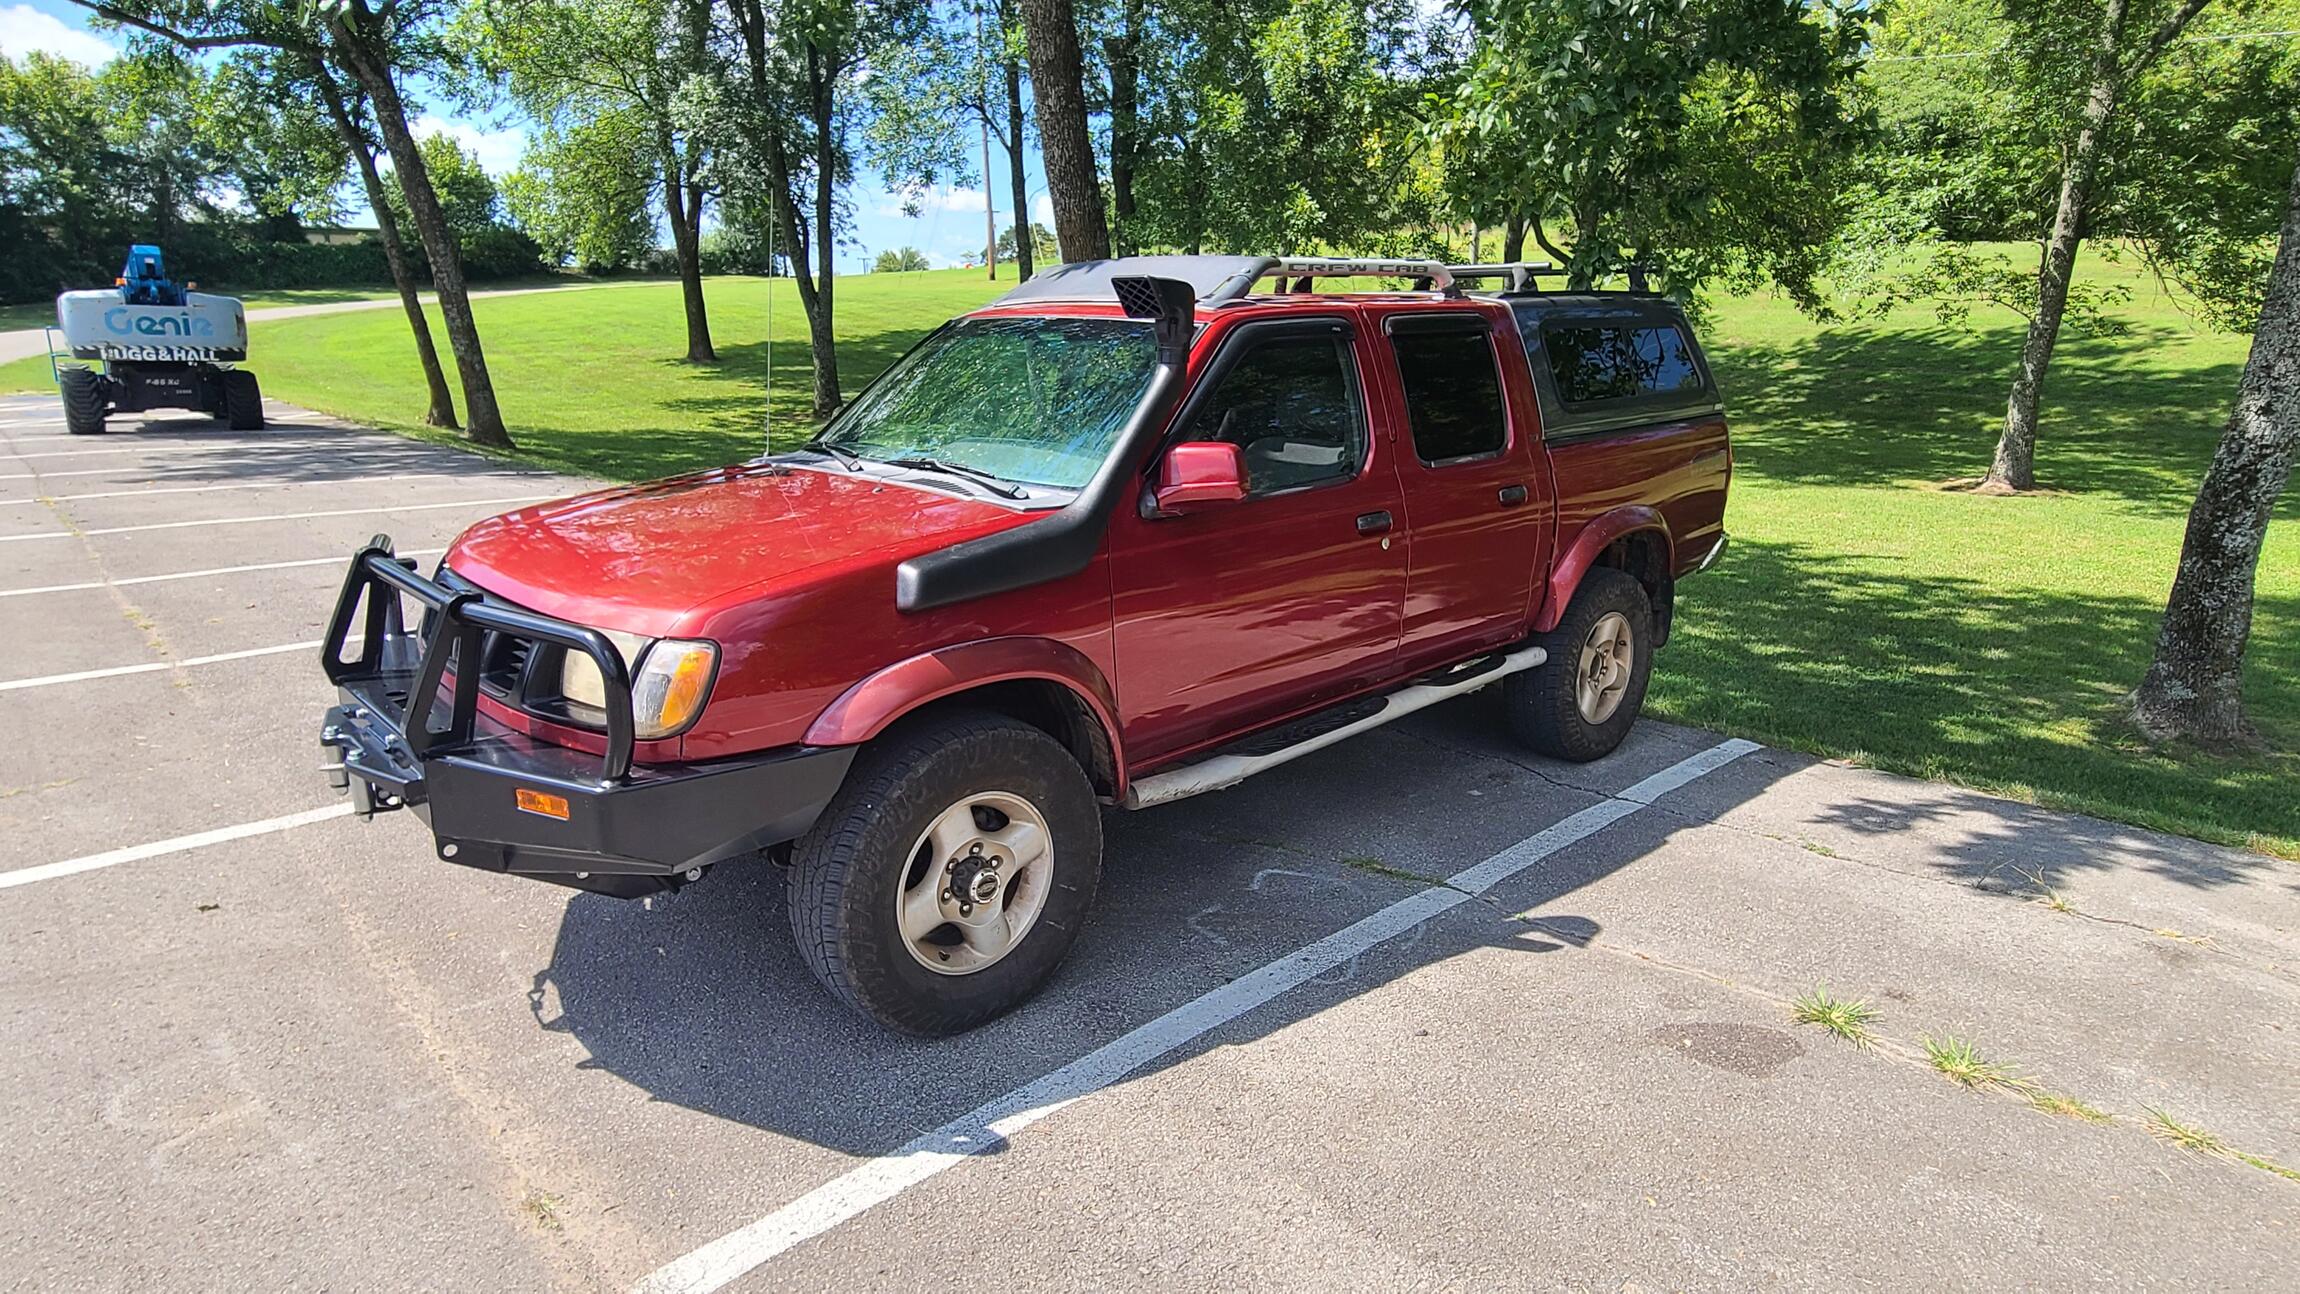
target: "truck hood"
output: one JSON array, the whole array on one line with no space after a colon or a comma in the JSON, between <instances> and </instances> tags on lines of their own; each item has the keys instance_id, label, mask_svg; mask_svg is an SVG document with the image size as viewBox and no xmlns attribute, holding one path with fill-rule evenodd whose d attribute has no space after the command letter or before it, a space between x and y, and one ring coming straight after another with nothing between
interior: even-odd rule
<instances>
[{"instance_id":1,"label":"truck hood","mask_svg":"<svg viewBox=\"0 0 2300 1294\"><path fill-rule=\"evenodd\" d=\"M795 584L822 567L881 563L890 569L885 596L894 597L892 567L902 560L1045 516L925 490L872 475L753 462L521 508L471 526L451 547L445 564L481 588L534 611L594 627L659 637L680 633L689 613L773 584Z\"/></svg>"}]
</instances>

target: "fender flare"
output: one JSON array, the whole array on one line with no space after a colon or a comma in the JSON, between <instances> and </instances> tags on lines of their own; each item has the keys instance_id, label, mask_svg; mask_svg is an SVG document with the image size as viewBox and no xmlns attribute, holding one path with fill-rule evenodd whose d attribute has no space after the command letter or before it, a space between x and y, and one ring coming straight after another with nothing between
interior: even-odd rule
<instances>
[{"instance_id":1,"label":"fender flare","mask_svg":"<svg viewBox=\"0 0 2300 1294\"><path fill-rule=\"evenodd\" d=\"M893 723L922 706L988 684L1020 680L1047 681L1069 690L1092 714L1110 751L1117 792L1123 796L1126 778L1114 691L1100 668L1082 652L1067 643L1046 637L1020 636L974 641L923 653L881 668L851 686L819 714L805 733L804 742L812 746L858 745L878 735Z\"/></svg>"},{"instance_id":2,"label":"fender flare","mask_svg":"<svg viewBox=\"0 0 2300 1294\"><path fill-rule=\"evenodd\" d=\"M1665 570L1674 570L1674 540L1664 516L1651 505L1638 504L1619 506L1589 521L1553 565L1543 606L1532 628L1537 632L1548 632L1557 626L1585 574L1612 543L1631 534L1650 532L1658 534L1664 546Z\"/></svg>"}]
</instances>

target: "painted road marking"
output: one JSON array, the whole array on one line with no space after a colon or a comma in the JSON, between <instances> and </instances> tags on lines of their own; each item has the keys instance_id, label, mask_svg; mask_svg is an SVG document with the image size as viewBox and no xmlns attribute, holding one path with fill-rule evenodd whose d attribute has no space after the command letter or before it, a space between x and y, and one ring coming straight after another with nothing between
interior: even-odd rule
<instances>
[{"instance_id":1,"label":"painted road marking","mask_svg":"<svg viewBox=\"0 0 2300 1294\"><path fill-rule=\"evenodd\" d=\"M208 446L178 442L155 442L149 445L134 447L97 448L12 454L14 458L25 460L63 457L144 454L160 450L181 450L213 447L237 450L261 449L272 450L291 448L330 448L326 442L284 441L274 445L258 446L242 444L223 444Z\"/></svg>"},{"instance_id":2,"label":"painted road marking","mask_svg":"<svg viewBox=\"0 0 2300 1294\"><path fill-rule=\"evenodd\" d=\"M69 673L0 681L0 692L26 689L240 660L297 651L317 649L323 644L320 639L204 656L96 669Z\"/></svg>"},{"instance_id":3,"label":"painted road marking","mask_svg":"<svg viewBox=\"0 0 2300 1294\"><path fill-rule=\"evenodd\" d=\"M347 554L327 557L204 569L191 571L5 590L0 590L0 598L102 589L107 587L137 585L242 573L326 565L342 567L350 563ZM445 550L418 549L399 552L401 557L421 557L435 555Z\"/></svg>"},{"instance_id":4,"label":"painted road marking","mask_svg":"<svg viewBox=\"0 0 2300 1294\"><path fill-rule=\"evenodd\" d=\"M380 466L419 460L423 455L398 452L402 445L417 450L436 448L413 442L380 442L372 449L346 449L338 452L331 461L348 464L364 458L380 460ZM63 478L136 473L151 470L165 470L170 464L153 464L148 467L143 465L123 465L90 469L76 469L0 475L0 481L47 480ZM218 458L201 460L191 465L203 470L218 467L259 466L273 461L262 458ZM234 450L254 447L234 446Z\"/></svg>"},{"instance_id":5,"label":"painted road marking","mask_svg":"<svg viewBox=\"0 0 2300 1294\"><path fill-rule=\"evenodd\" d=\"M427 479L522 479L548 474L516 472L458 473L443 471L280 481L234 482L193 486L167 487L0 499L0 506L11 505L80 501L235 490L285 488L290 486L356 484Z\"/></svg>"},{"instance_id":6,"label":"painted road marking","mask_svg":"<svg viewBox=\"0 0 2300 1294\"><path fill-rule=\"evenodd\" d=\"M388 505L370 507L194 520L125 526L52 531L0 536L0 543L145 532L163 530L382 513L395 513L465 507L477 508L505 504L531 502L557 497L549 494L528 495L422 504Z\"/></svg>"},{"instance_id":7,"label":"painted road marking","mask_svg":"<svg viewBox=\"0 0 2300 1294\"><path fill-rule=\"evenodd\" d=\"M6 872L0 872L0 889L13 887L276 832L349 815L353 811L349 802L289 815L199 833Z\"/></svg>"},{"instance_id":8,"label":"painted road marking","mask_svg":"<svg viewBox=\"0 0 2300 1294\"><path fill-rule=\"evenodd\" d=\"M635 1285L635 1294L703 1294L728 1284L773 1258L980 1153L1000 1147L1023 1129L1110 1085L1168 1053L1482 893L1556 852L1646 808L1657 799L1755 749L1757 744L1734 738L1665 769L1612 798L1589 807L1435 886L1419 891L1345 928L1209 992L1089 1053L807 1193L787 1205L658 1269Z\"/></svg>"}]
</instances>

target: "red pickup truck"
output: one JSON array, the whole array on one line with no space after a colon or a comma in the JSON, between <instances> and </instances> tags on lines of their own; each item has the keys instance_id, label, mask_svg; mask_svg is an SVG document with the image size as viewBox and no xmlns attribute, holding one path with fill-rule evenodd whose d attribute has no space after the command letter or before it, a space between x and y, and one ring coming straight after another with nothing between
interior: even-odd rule
<instances>
[{"instance_id":1,"label":"red pickup truck","mask_svg":"<svg viewBox=\"0 0 2300 1294\"><path fill-rule=\"evenodd\" d=\"M1046 982L1089 917L1102 861L1100 804L1137 809L1216 789L1441 700L1498 682L1510 726L1537 752L1582 761L1612 752L1639 714L1653 651L1669 637L1676 581L1719 557L1731 457L1716 384L1683 313L1646 292L1542 292L1536 267L1191 255L1061 265L927 336L803 448L701 473L521 509L470 527L426 578L381 535L353 559L322 655L340 695L321 732L361 816L407 806L425 816L442 859L629 898L682 887L721 865L787 864L797 945L829 991L890 1028L953 1033L1011 1008ZM1316 280L1353 275L1412 280L1408 291L1316 292Z\"/></svg>"}]
</instances>

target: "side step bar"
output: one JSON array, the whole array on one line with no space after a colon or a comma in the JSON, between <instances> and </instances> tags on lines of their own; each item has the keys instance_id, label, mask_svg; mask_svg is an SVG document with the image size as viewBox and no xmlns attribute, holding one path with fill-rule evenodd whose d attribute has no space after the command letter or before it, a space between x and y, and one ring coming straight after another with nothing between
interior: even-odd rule
<instances>
[{"instance_id":1,"label":"side step bar","mask_svg":"<svg viewBox=\"0 0 2300 1294\"><path fill-rule=\"evenodd\" d=\"M1456 682L1410 685L1383 697L1380 709L1360 719L1271 752L1259 754L1216 754L1206 759L1132 781L1123 803L1128 809L1145 808L1236 785L1250 777L1451 698L1473 692L1507 676L1544 664L1548 657L1541 647L1525 647L1505 656L1491 668Z\"/></svg>"}]
</instances>

